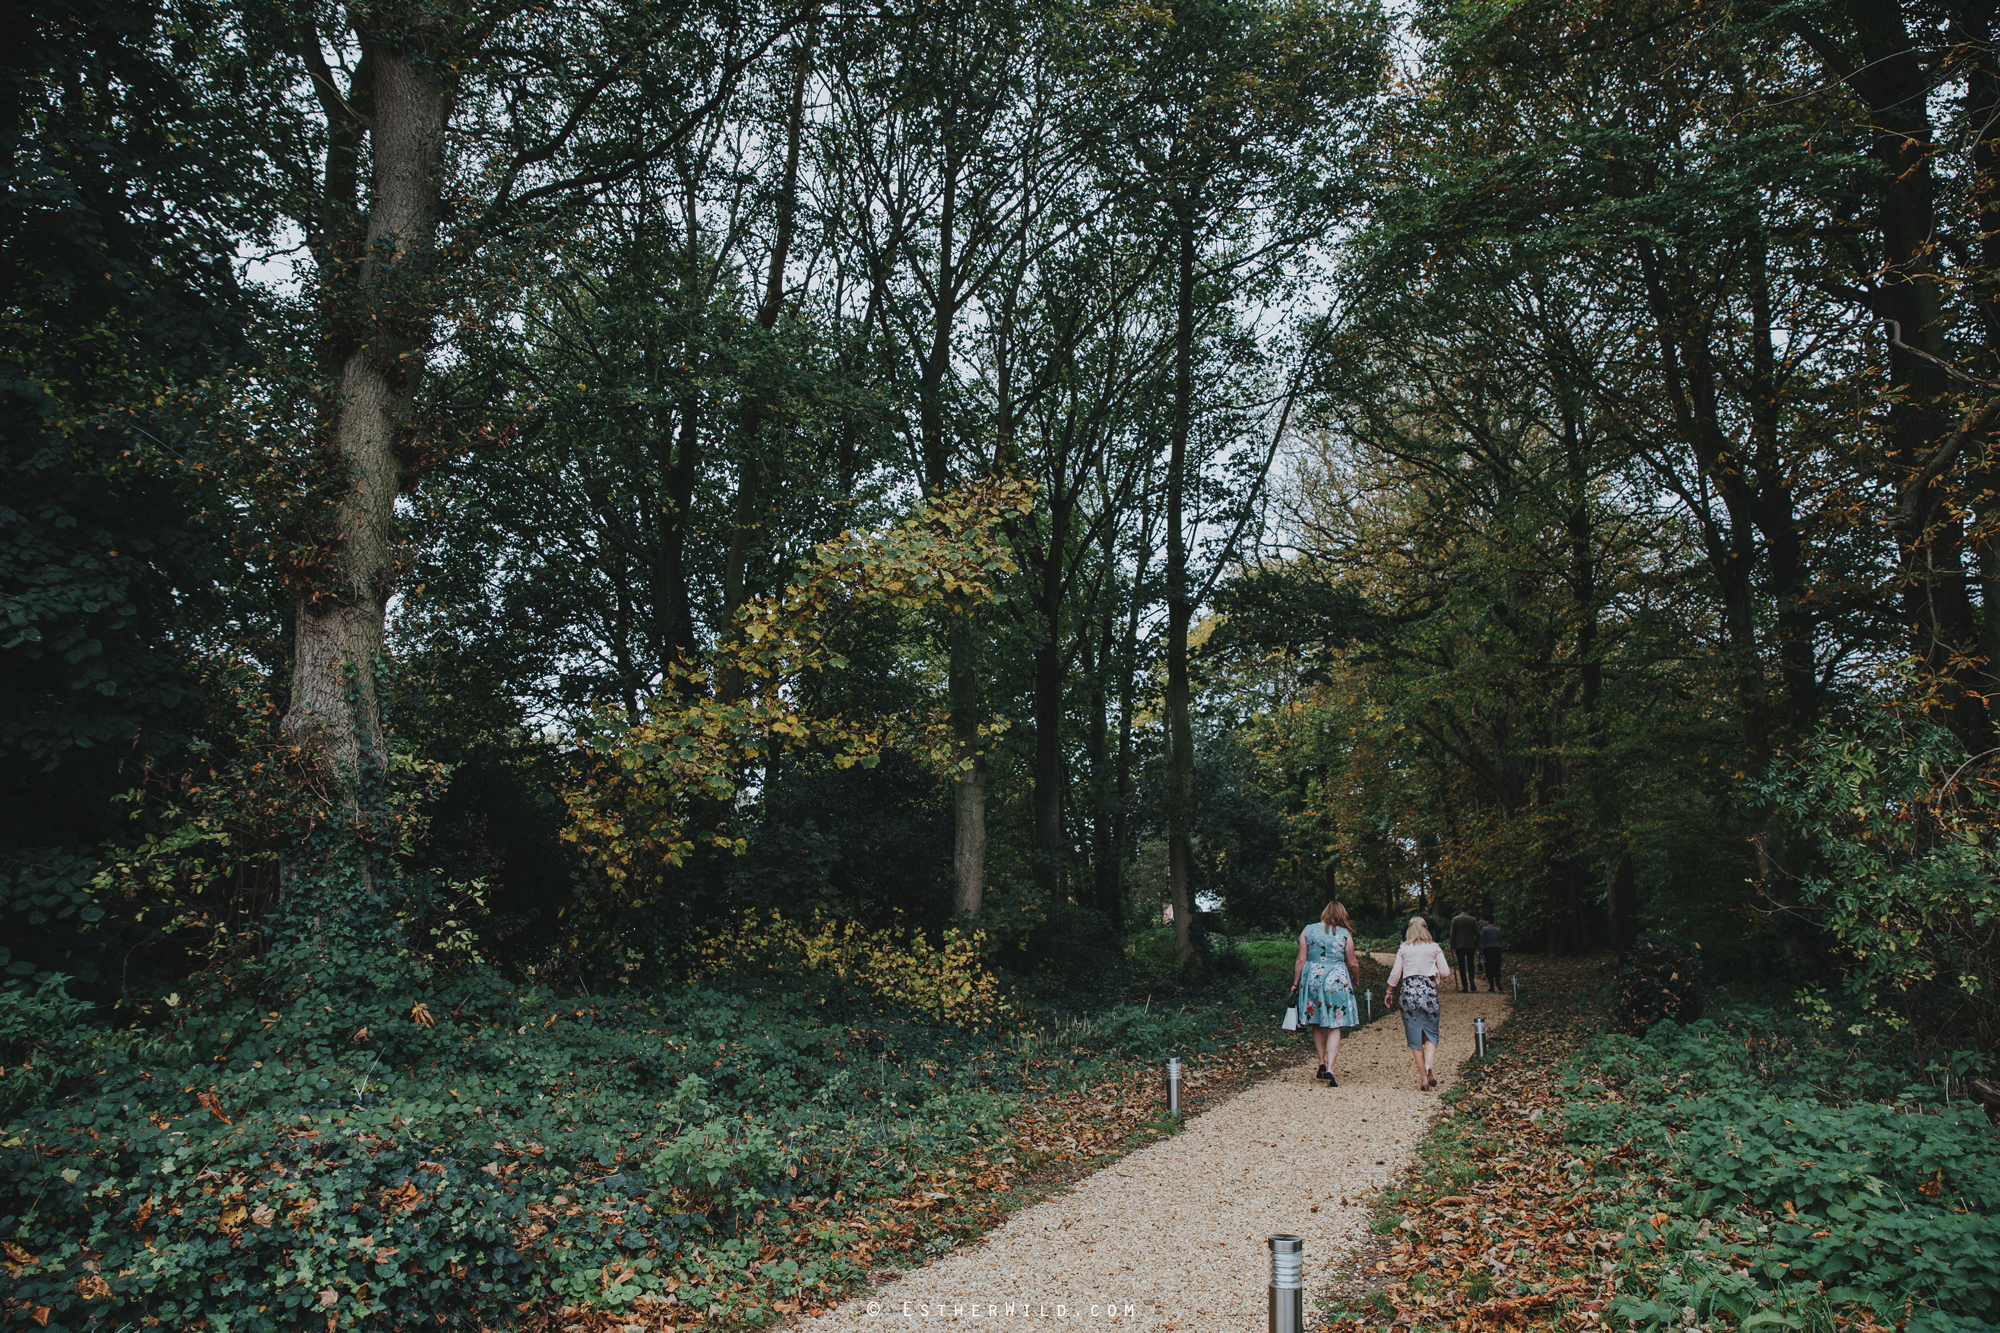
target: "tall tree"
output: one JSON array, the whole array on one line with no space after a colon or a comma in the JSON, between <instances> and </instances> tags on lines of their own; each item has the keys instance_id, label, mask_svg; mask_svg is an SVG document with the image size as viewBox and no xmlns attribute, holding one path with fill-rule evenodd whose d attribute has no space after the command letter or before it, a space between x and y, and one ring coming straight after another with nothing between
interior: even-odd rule
<instances>
[{"instance_id":1,"label":"tall tree","mask_svg":"<svg viewBox=\"0 0 2000 1333\"><path fill-rule=\"evenodd\" d=\"M1850 265L1844 280L1827 283L1884 326L1890 388L1884 399L1886 459L1898 480L1896 504L1884 518L1903 546L1901 585L1912 647L1949 714L1953 731L1975 753L1991 748L1997 735L1992 710L2000 704L2000 630L1982 634L1970 591L1976 578L1986 625L2000 621L2000 553L1992 538L2000 523L1993 504L1992 439L2000 424L2000 191L2000 57L1996 57L1990 5L1826 0L1814 5L1774 7L1770 19L1804 41L1824 74L1823 104L1866 137L1873 171L1856 172L1851 195L1832 202L1838 256Z\"/></svg>"},{"instance_id":2,"label":"tall tree","mask_svg":"<svg viewBox=\"0 0 2000 1333\"><path fill-rule=\"evenodd\" d=\"M260 59L279 61L313 100L271 108L292 122L273 153L294 187L295 215L312 261L321 398L319 503L304 506L317 523L293 542L294 659L284 733L338 769L354 770L365 752L384 763L374 661L383 649L385 612L396 583L392 537L397 496L411 490L448 442L417 427L413 413L436 338L436 319L483 261L670 154L772 41L771 23L762 12L636 0L619 6L459 8L408 5L342 10L310 5L287 11L249 10L245 37Z\"/></svg>"},{"instance_id":3,"label":"tall tree","mask_svg":"<svg viewBox=\"0 0 2000 1333\"><path fill-rule=\"evenodd\" d=\"M1121 192L1158 236L1169 278L1172 352L1165 433L1165 718L1170 771L1167 815L1169 862L1180 966L1192 966L1191 825L1194 797L1194 748L1188 669L1188 634L1199 597L1189 551L1196 519L1191 502L1205 468L1195 455L1197 418L1208 406L1197 374L1204 340L1220 346L1234 320L1224 315L1235 297L1328 226L1327 172L1336 157L1343 108L1374 90L1383 70L1380 21L1373 7L1267 6L1252 0L1183 0L1152 11L1112 10L1102 15L1107 97L1115 106L1112 138L1125 164Z\"/></svg>"},{"instance_id":4,"label":"tall tree","mask_svg":"<svg viewBox=\"0 0 2000 1333\"><path fill-rule=\"evenodd\" d=\"M1045 68L1046 14L1017 0L965 1L853 25L828 57L842 127L828 176L848 187L859 202L838 212L844 237L878 284L881 369L894 388L913 472L926 497L943 495L964 478L1010 467L1013 439L1012 371L1003 363L993 400L980 403L964 356L969 329L981 322L1005 321L1004 299L994 299L1011 265L1018 274L1022 245L1044 236L1042 215L1064 192L1041 187L1074 150L1052 118L1049 88L1034 76ZM946 649L949 710L958 755L954 791L954 912L965 919L979 916L985 892L989 766L981 619L967 616L948 621Z\"/></svg>"},{"instance_id":5,"label":"tall tree","mask_svg":"<svg viewBox=\"0 0 2000 1333\"><path fill-rule=\"evenodd\" d=\"M111 832L105 796L131 779L121 762L161 755L186 731L201 696L199 654L264 630L233 549L233 516L218 484L236 425L229 399L252 357L247 328L255 309L227 260L239 238L267 238L275 220L276 184L246 147L254 131L243 102L271 89L270 75L232 53L199 9L167 4L96 4L83 0L21 13L0 68L0 424L0 591L7 627L0 635L0 749L7 848L91 843Z\"/></svg>"}]
</instances>

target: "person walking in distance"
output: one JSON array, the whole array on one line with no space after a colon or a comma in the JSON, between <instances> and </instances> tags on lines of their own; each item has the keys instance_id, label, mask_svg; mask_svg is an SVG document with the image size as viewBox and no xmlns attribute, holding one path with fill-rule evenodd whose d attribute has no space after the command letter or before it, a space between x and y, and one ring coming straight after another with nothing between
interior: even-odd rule
<instances>
[{"instance_id":1,"label":"person walking in distance","mask_svg":"<svg viewBox=\"0 0 2000 1333\"><path fill-rule=\"evenodd\" d=\"M1417 1070L1420 1091L1435 1087L1434 1056L1440 1041L1441 1008L1438 983L1452 974L1443 949L1436 944L1421 919L1412 919L1407 927L1405 943L1399 948L1385 995L1385 1002L1400 1007L1408 1046Z\"/></svg>"},{"instance_id":2,"label":"person walking in distance","mask_svg":"<svg viewBox=\"0 0 2000 1333\"><path fill-rule=\"evenodd\" d=\"M1503 951L1505 947L1502 932L1491 919L1483 922L1479 932L1479 944L1483 957L1489 991L1497 992L1501 969Z\"/></svg>"},{"instance_id":3,"label":"person walking in distance","mask_svg":"<svg viewBox=\"0 0 2000 1333\"><path fill-rule=\"evenodd\" d=\"M1450 925L1451 946L1457 960L1459 987L1462 992L1476 992L1476 957L1480 927L1479 921L1467 911L1461 911L1452 918Z\"/></svg>"},{"instance_id":4,"label":"person walking in distance","mask_svg":"<svg viewBox=\"0 0 2000 1333\"><path fill-rule=\"evenodd\" d=\"M1325 1080L1330 1087L1338 1087L1336 1074L1342 1027L1359 1025L1358 1009L1352 991L1352 980L1359 972L1347 911L1342 903L1334 901L1327 904L1319 921L1308 924L1300 934L1294 976L1299 1021L1311 1026L1320 1064L1314 1077Z\"/></svg>"},{"instance_id":5,"label":"person walking in distance","mask_svg":"<svg viewBox=\"0 0 2000 1333\"><path fill-rule=\"evenodd\" d=\"M1427 931L1434 942L1444 939L1442 924L1436 916L1432 914L1432 907L1427 904L1419 908L1418 916L1423 922Z\"/></svg>"}]
</instances>

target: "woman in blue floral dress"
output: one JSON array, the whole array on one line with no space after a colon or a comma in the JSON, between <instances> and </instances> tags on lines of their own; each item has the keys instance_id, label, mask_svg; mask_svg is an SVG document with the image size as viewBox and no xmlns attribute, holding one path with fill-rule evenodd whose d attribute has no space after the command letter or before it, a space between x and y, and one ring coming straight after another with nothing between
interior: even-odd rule
<instances>
[{"instance_id":1,"label":"woman in blue floral dress","mask_svg":"<svg viewBox=\"0 0 2000 1333\"><path fill-rule=\"evenodd\" d=\"M1293 979L1300 1022L1311 1026L1320 1064L1316 1076L1337 1088L1336 1072L1342 1028L1360 1024L1351 982L1358 969L1347 911L1339 901L1328 903L1319 921L1308 925L1301 934Z\"/></svg>"}]
</instances>

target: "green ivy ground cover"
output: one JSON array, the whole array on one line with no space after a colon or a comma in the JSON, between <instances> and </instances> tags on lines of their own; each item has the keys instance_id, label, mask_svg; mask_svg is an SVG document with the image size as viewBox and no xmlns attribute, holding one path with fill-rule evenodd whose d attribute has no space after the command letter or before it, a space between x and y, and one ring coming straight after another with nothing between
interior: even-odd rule
<instances>
[{"instance_id":1,"label":"green ivy ground cover","mask_svg":"<svg viewBox=\"0 0 2000 1333\"><path fill-rule=\"evenodd\" d=\"M1325 1333L1367 1333L1380 1327L1667 1330L1774 1329L1951 1332L2000 1325L2000 1137L1984 1115L1925 1079L1928 1057L1886 1043L1860 1048L1793 1014L1723 995L1709 997L1708 1018L1686 1025L1659 1021L1642 1036L1606 1033L1613 998L1609 960L1523 959L1522 999L1431 1127L1405 1180L1383 1197L1374 1241L1336 1263L1321 1319Z\"/></svg>"},{"instance_id":2,"label":"green ivy ground cover","mask_svg":"<svg viewBox=\"0 0 2000 1333\"><path fill-rule=\"evenodd\" d=\"M1623 1260L1632 1278L1610 1312L1644 1329L1720 1319L1744 1327L1831 1327L1834 1314L1864 1312L1917 1333L1993 1327L2000 1312L2000 1141L1984 1113L1965 1103L1946 1104L1937 1086L1915 1081L1885 1052L1872 1058L1837 1045L1812 1026L1759 1007L1725 1003L1716 1017L1686 1027L1661 1022L1642 1038L1607 1034L1586 1047L1560 1071L1567 1140L1594 1161L1601 1182L1641 1175L1667 1184L1671 1203L1657 1226L1651 1193L1600 1192L1599 1222L1623 1233Z\"/></svg>"},{"instance_id":3,"label":"green ivy ground cover","mask_svg":"<svg viewBox=\"0 0 2000 1333\"><path fill-rule=\"evenodd\" d=\"M564 1307L635 1309L670 1296L680 1317L702 1310L707 1328L755 1325L837 1291L861 1273L871 1214L952 1162L999 1162L1024 1081L1095 1084L1109 1067L1151 1063L1165 1046L1189 1053L1210 1045L1232 1008L1269 1002L1245 992L1190 1009L1123 1005L1054 1030L981 1035L919 1021L818 977L812 996L755 985L642 998L584 1000L472 978L441 985L418 1004L398 982L332 993L307 988L281 1004L184 1001L176 1029L152 1036L87 1027L59 984L0 993L0 1042L30 1055L0 1081L7 1119L0 1135L0 1240L5 1247L7 1311L57 1332L161 1326L254 1332L315 1326L508 1326ZM952 1208L943 1205L904 1227L899 1244L918 1248L952 1230Z\"/></svg>"}]
</instances>

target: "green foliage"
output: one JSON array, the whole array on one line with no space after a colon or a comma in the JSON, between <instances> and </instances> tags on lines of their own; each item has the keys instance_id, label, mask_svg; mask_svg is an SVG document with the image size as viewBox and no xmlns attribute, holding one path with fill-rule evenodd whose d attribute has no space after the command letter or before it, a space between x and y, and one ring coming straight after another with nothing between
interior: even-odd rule
<instances>
[{"instance_id":1,"label":"green foliage","mask_svg":"<svg viewBox=\"0 0 2000 1333\"><path fill-rule=\"evenodd\" d=\"M46 1099L59 1082L63 1071L88 1046L86 1031L80 1025L92 1006L67 994L67 977L48 974L33 990L17 985L0 990L0 1057L7 1072L0 1086L0 1119L10 1119Z\"/></svg>"},{"instance_id":2,"label":"green foliage","mask_svg":"<svg viewBox=\"0 0 2000 1333\"><path fill-rule=\"evenodd\" d=\"M1600 1191L1601 1223L1624 1231L1624 1261L1635 1278L1612 1309L1637 1327L1658 1328L1680 1323L1683 1307L1694 1306L1698 1319L1727 1314L1745 1327L1826 1327L1833 1307L1861 1305L1912 1328L1955 1328L2000 1318L2000 1150L1983 1113L1964 1104L1943 1104L1933 1086L1902 1087L1907 1074L1864 1053L1828 1046L1806 1023L1733 1006L1719 1018L1688 1025L1659 1020L1643 1038L1612 1034L1593 1043L1563 1070L1568 1133L1610 1186L1636 1169L1622 1153L1639 1153L1645 1172L1677 1180L1677 1200L1661 1215L1650 1192Z\"/></svg>"},{"instance_id":3,"label":"green foliage","mask_svg":"<svg viewBox=\"0 0 2000 1333\"><path fill-rule=\"evenodd\" d=\"M5 111L0 113L0 604L0 922L13 965L68 974L83 988L98 984L103 950L73 891L102 843L127 833L111 800L153 767L177 767L202 723L202 656L218 640L257 636L262 606L231 546L239 535L236 497L226 494L242 367L253 359L246 332L255 307L229 261L262 231L271 198L243 138L258 92L219 86L205 63L217 15L205 3L61 0L18 15L0 59Z\"/></svg>"},{"instance_id":4,"label":"green foliage","mask_svg":"<svg viewBox=\"0 0 2000 1333\"><path fill-rule=\"evenodd\" d=\"M1665 931L1651 931L1641 936L1623 960L1613 980L1611 1016L1619 1030L1641 1036L1654 1024L1666 1020L1685 1025L1701 1019L1704 1001L1703 975L1705 967L1699 944L1687 945Z\"/></svg>"},{"instance_id":5,"label":"green foliage","mask_svg":"<svg viewBox=\"0 0 2000 1333\"><path fill-rule=\"evenodd\" d=\"M1138 1055L1164 1058L1169 1055L1215 1049L1207 1016L1177 1012L1165 1006L1149 1007L1125 1004L1106 1012L1096 1022L1096 1035L1103 1043Z\"/></svg>"},{"instance_id":6,"label":"green foliage","mask_svg":"<svg viewBox=\"0 0 2000 1333\"><path fill-rule=\"evenodd\" d=\"M221 1319L244 1329L287 1329L328 1316L382 1326L513 1319L524 1300L586 1301L619 1308L676 1280L683 1300L751 1282L749 1301L781 1299L856 1271L835 1253L853 1235L831 1228L755 1278L752 1213L803 1196L843 1196L850 1208L903 1189L912 1169L1003 1133L1006 1100L975 1089L976 1070L996 1049L925 1025L868 1018L834 993L824 1007L788 986L783 1022L770 1021L772 993L699 990L656 1002L559 1001L476 972L412 990L408 969L335 943L327 955L349 980L336 990L270 973L251 994L186 996L163 1031L106 1033L37 1047L34 1095L0 1142L0 1236L26 1256L9 1295L51 1308L50 1329L73 1330L149 1314L179 1328ZM54 986L3 1001L11 1089L21 1035L80 1007Z\"/></svg>"},{"instance_id":7,"label":"green foliage","mask_svg":"<svg viewBox=\"0 0 2000 1333\"><path fill-rule=\"evenodd\" d=\"M1948 731L1932 722L1877 710L1856 731L1820 730L1764 778L1758 791L1784 813L1817 862L1797 883L1798 900L1848 955L1843 1000L1829 1017L1851 1031L1877 1020L1898 1028L1965 1021L1989 1043L2000 1036L2000 871L1993 836L1999 811L1992 775Z\"/></svg>"}]
</instances>

